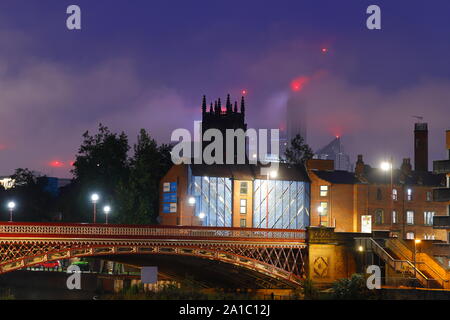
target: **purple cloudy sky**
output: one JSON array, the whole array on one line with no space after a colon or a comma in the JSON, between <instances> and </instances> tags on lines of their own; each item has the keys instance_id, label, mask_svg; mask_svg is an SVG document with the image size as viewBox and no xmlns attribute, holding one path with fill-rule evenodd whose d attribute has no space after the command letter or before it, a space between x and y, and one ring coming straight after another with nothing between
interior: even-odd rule
<instances>
[{"instance_id":1,"label":"purple cloudy sky","mask_svg":"<svg viewBox=\"0 0 450 320\"><path fill-rule=\"evenodd\" d=\"M249 127L276 128L284 125L283 108L293 79L304 77L309 79L300 92L308 106L308 141L315 150L329 142L335 134L340 134L354 162L357 153L363 153L367 162L376 165L389 154L393 154L397 163L404 157L412 157L414 115L423 115L430 128L430 160L444 158L444 131L450 128L450 4L449 0L419 1L372 1L356 0L274 1L132 0L73 0L5 0L0 3L0 175L11 174L16 167L26 167L54 176L69 176L70 164L74 159L83 131L95 129L99 121L115 130L125 130L133 143L140 127L146 128L160 142L168 142L173 129L182 127L192 129L194 120L199 120L201 96L205 93L211 100L229 93L237 100L242 89L248 90L247 119ZM382 10L382 31L370 31L365 28L366 9L369 4L378 4ZM65 26L66 9L69 4L78 4L82 11L82 31L68 31ZM55 161L62 163L61 167L49 165Z\"/></svg>"}]
</instances>

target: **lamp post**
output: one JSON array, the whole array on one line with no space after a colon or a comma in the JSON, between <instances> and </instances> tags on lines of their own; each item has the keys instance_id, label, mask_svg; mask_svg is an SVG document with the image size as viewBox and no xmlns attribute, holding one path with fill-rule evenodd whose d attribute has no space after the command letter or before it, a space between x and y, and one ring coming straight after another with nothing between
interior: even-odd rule
<instances>
[{"instance_id":1,"label":"lamp post","mask_svg":"<svg viewBox=\"0 0 450 320\"><path fill-rule=\"evenodd\" d=\"M385 161L381 163L381 169L384 171L390 171L390 206L391 224L392 227L393 223L393 156L392 158L391 156L390 161Z\"/></svg>"},{"instance_id":2,"label":"lamp post","mask_svg":"<svg viewBox=\"0 0 450 320\"><path fill-rule=\"evenodd\" d=\"M317 209L317 210L319 214L319 227L321 227L322 226L321 221L322 213L324 212L324 208L320 205Z\"/></svg>"},{"instance_id":3,"label":"lamp post","mask_svg":"<svg viewBox=\"0 0 450 320\"><path fill-rule=\"evenodd\" d=\"M417 263L416 259L417 249L417 245L421 243L421 240L419 239L415 239L414 242L414 269L415 267L414 271L415 281L417 278Z\"/></svg>"},{"instance_id":4,"label":"lamp post","mask_svg":"<svg viewBox=\"0 0 450 320\"><path fill-rule=\"evenodd\" d=\"M9 210L10 214L10 220L8 221L12 222L13 220L13 211L16 205L15 202L11 201L7 203L7 206Z\"/></svg>"},{"instance_id":5,"label":"lamp post","mask_svg":"<svg viewBox=\"0 0 450 320\"><path fill-rule=\"evenodd\" d=\"M108 216L111 210L111 207L108 205L107 205L103 207L103 210L105 214L105 223L108 224Z\"/></svg>"},{"instance_id":6,"label":"lamp post","mask_svg":"<svg viewBox=\"0 0 450 320\"><path fill-rule=\"evenodd\" d=\"M98 201L100 197L99 196L97 193L93 193L91 196L91 200L93 204L93 223L96 223L96 204Z\"/></svg>"}]
</instances>

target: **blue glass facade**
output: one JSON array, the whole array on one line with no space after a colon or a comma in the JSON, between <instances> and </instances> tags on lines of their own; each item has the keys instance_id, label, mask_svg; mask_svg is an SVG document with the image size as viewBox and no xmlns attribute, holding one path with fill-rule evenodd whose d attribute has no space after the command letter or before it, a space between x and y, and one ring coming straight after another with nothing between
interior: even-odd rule
<instances>
[{"instance_id":1,"label":"blue glass facade","mask_svg":"<svg viewBox=\"0 0 450 320\"><path fill-rule=\"evenodd\" d=\"M309 226L309 183L297 181L263 180L256 179L254 182L254 195L253 228L269 228L292 229L303 229Z\"/></svg>"},{"instance_id":2,"label":"blue glass facade","mask_svg":"<svg viewBox=\"0 0 450 320\"><path fill-rule=\"evenodd\" d=\"M202 213L204 214L203 223L204 226L232 227L232 182L230 178L216 177L208 177L192 176L191 181L191 195L195 197L196 201L195 210L195 214L198 218Z\"/></svg>"}]
</instances>

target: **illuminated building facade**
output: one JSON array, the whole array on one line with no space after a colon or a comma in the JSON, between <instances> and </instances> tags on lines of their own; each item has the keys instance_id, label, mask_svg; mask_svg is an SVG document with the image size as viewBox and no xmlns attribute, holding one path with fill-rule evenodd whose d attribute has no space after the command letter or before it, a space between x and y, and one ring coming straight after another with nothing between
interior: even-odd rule
<instances>
[{"instance_id":1,"label":"illuminated building facade","mask_svg":"<svg viewBox=\"0 0 450 320\"><path fill-rule=\"evenodd\" d=\"M309 214L310 184L306 171L280 163L276 178L259 175L260 167L255 165L179 165L173 166L162 180L160 187L161 191L160 220L164 225L195 225L229 227L278 228L283 229L303 229L309 226Z\"/></svg>"}]
</instances>

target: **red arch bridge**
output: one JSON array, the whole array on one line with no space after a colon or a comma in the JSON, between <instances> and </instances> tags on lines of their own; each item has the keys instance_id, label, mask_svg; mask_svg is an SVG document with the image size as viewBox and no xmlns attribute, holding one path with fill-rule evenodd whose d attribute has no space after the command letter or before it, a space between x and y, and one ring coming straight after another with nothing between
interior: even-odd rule
<instances>
[{"instance_id":1,"label":"red arch bridge","mask_svg":"<svg viewBox=\"0 0 450 320\"><path fill-rule=\"evenodd\" d=\"M41 262L78 257L96 256L119 260L126 263L128 258L133 261L133 257L154 257L157 263L162 256L178 259L172 260L172 264L190 259L215 261L223 265L262 276L262 278L275 280L290 285L297 285L306 275L306 230L300 230L209 227L187 226L121 225L41 223L0 222L0 274L32 266Z\"/></svg>"}]
</instances>

